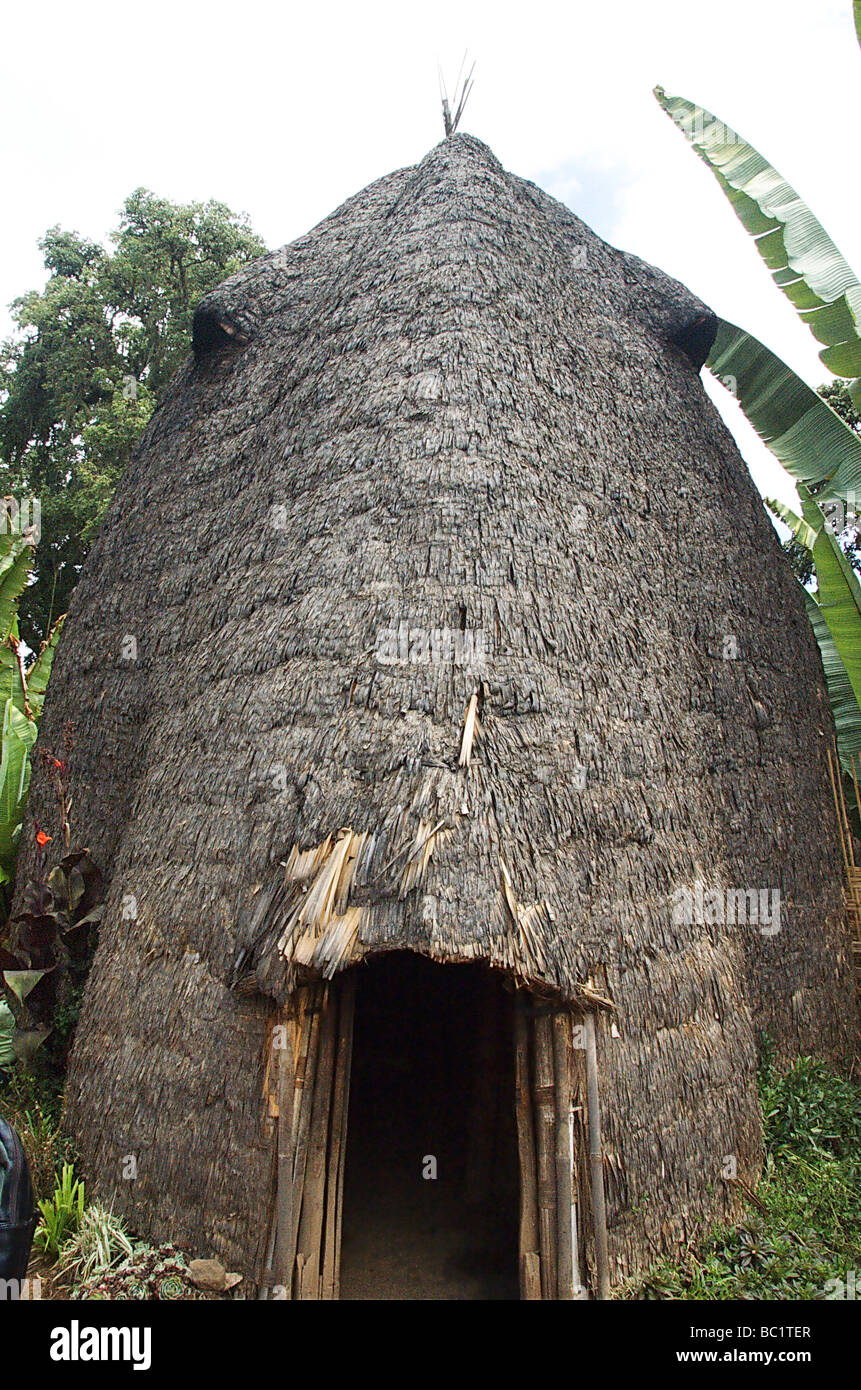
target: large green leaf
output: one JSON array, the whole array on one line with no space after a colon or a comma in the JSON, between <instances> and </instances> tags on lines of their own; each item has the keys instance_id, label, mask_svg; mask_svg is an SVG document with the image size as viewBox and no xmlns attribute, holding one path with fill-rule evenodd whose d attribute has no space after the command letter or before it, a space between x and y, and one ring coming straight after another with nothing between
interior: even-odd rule
<instances>
[{"instance_id":1,"label":"large green leaf","mask_svg":"<svg viewBox=\"0 0 861 1390\"><path fill-rule=\"evenodd\" d=\"M7 638L0 643L0 707L11 697L18 708L24 713L24 687L21 677L21 670L17 655L11 641ZM17 625L13 625L12 636L17 640Z\"/></svg>"},{"instance_id":2,"label":"large green leaf","mask_svg":"<svg viewBox=\"0 0 861 1390\"><path fill-rule=\"evenodd\" d=\"M825 485L816 491L819 501L842 499L857 509L861 494L861 440L826 402L760 341L728 322L721 321L706 366L729 386L755 431L796 480L809 485Z\"/></svg>"},{"instance_id":3,"label":"large green leaf","mask_svg":"<svg viewBox=\"0 0 861 1390\"><path fill-rule=\"evenodd\" d=\"M798 484L803 516L799 517L783 504L770 499L768 505L790 528L794 537L813 554L818 587L816 599L818 611L824 621L844 669L857 705L861 705L861 586L837 539L828 529L825 518L816 501L804 484Z\"/></svg>"},{"instance_id":4,"label":"large green leaf","mask_svg":"<svg viewBox=\"0 0 861 1390\"><path fill-rule=\"evenodd\" d=\"M848 263L799 195L753 146L711 113L681 97L671 96L659 87L654 90L660 104L711 169L740 220L753 239L776 284L792 303L823 347L819 358L832 373L848 378L861 377L861 285Z\"/></svg>"},{"instance_id":5,"label":"large green leaf","mask_svg":"<svg viewBox=\"0 0 861 1390\"><path fill-rule=\"evenodd\" d=\"M28 970L7 970L3 972L3 978L6 984L22 1003L45 975L46 969Z\"/></svg>"},{"instance_id":6,"label":"large green leaf","mask_svg":"<svg viewBox=\"0 0 861 1390\"><path fill-rule=\"evenodd\" d=\"M809 617L819 646L829 698L837 735L839 753L842 765L847 771L851 771L853 757L861 753L861 710L842 660L818 604L805 589L804 596Z\"/></svg>"},{"instance_id":7,"label":"large green leaf","mask_svg":"<svg viewBox=\"0 0 861 1390\"><path fill-rule=\"evenodd\" d=\"M26 673L27 699L34 718L38 722L41 715L45 693L51 671L54 655L64 620L61 618L55 625L34 661Z\"/></svg>"},{"instance_id":8,"label":"large green leaf","mask_svg":"<svg viewBox=\"0 0 861 1390\"><path fill-rule=\"evenodd\" d=\"M37 725L24 715L11 698L6 700L2 728L2 755L0 759L0 865L8 874L12 872L16 858L20 828L30 778L30 763L29 754L37 735Z\"/></svg>"},{"instance_id":9,"label":"large green leaf","mask_svg":"<svg viewBox=\"0 0 861 1390\"><path fill-rule=\"evenodd\" d=\"M5 1000L0 995L0 1068L10 1068L15 1060L15 1053L13 1040L16 1029L16 1021ZM0 1198L2 1198L3 1182L4 1168L0 1165Z\"/></svg>"},{"instance_id":10,"label":"large green leaf","mask_svg":"<svg viewBox=\"0 0 861 1390\"><path fill-rule=\"evenodd\" d=\"M857 37L858 37L859 45L861 45L861 0L854 0L853 8L854 10L854 19Z\"/></svg>"},{"instance_id":11,"label":"large green leaf","mask_svg":"<svg viewBox=\"0 0 861 1390\"><path fill-rule=\"evenodd\" d=\"M18 601L27 584L33 559L34 548L31 541L17 534L6 531L0 533L0 641L5 641L16 620Z\"/></svg>"},{"instance_id":12,"label":"large green leaf","mask_svg":"<svg viewBox=\"0 0 861 1390\"><path fill-rule=\"evenodd\" d=\"M31 541L10 528L8 512L3 511L4 504L0 501L0 703L12 698L19 709L24 712L24 690L19 663L14 644L18 638L17 611L19 599L27 584L33 560L33 546Z\"/></svg>"}]
</instances>

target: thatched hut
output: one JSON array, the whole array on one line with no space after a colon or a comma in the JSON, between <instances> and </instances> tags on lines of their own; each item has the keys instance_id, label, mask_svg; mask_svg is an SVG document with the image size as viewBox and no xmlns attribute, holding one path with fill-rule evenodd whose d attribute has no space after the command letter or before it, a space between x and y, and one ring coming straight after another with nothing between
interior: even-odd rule
<instances>
[{"instance_id":1,"label":"thatched hut","mask_svg":"<svg viewBox=\"0 0 861 1390\"><path fill-rule=\"evenodd\" d=\"M681 284L602 241L562 205L503 168L480 141L455 134L413 167L376 181L294 244L247 267L199 306L190 359L148 429L81 577L57 657L39 739L46 749L69 748L67 783L37 767L31 793L35 819L55 835L69 800L72 847L87 847L106 878L105 913L72 1058L67 1109L88 1177L143 1232L222 1259L256 1287L298 1297L510 1292L551 1299L598 1293L735 1208L738 1183L756 1176L761 1133L754 1084L756 1031L767 1031L783 1057L808 1049L841 1062L854 1048L853 994L826 754L832 730L819 659L799 592L738 451L698 379L716 320ZM35 868L32 840L23 847L21 881Z\"/></svg>"}]
</instances>

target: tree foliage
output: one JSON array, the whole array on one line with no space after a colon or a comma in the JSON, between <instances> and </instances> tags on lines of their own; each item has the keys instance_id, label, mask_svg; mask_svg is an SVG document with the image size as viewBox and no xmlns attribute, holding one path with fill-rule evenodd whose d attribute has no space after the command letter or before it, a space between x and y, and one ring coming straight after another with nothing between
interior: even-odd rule
<instances>
[{"instance_id":1,"label":"tree foliage","mask_svg":"<svg viewBox=\"0 0 861 1390\"><path fill-rule=\"evenodd\" d=\"M266 249L246 220L219 203L176 205L140 188L127 199L109 249L56 226L39 242L48 276L44 289L23 294L12 306L16 331L0 350L0 462L6 495L39 497L41 508L41 537L34 580L21 599L21 635L36 649L66 606L83 561L134 446L166 386L188 350L194 306L206 292Z\"/></svg>"}]
</instances>

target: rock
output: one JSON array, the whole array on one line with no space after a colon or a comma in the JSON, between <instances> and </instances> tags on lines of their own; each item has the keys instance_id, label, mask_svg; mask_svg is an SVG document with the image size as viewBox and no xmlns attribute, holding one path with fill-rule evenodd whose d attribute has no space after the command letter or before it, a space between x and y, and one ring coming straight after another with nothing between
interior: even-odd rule
<instances>
[{"instance_id":1,"label":"rock","mask_svg":"<svg viewBox=\"0 0 861 1390\"><path fill-rule=\"evenodd\" d=\"M188 1266L190 1278L195 1287L202 1290L213 1292L224 1292L236 1286L242 1279L242 1275L234 1273L228 1273L218 1260L210 1259L194 1259Z\"/></svg>"}]
</instances>

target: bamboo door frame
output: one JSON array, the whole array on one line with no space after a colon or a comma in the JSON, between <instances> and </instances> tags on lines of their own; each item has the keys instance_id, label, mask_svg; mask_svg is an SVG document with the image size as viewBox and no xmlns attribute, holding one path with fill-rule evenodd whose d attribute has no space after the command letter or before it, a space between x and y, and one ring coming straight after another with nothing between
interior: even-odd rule
<instances>
[{"instance_id":1,"label":"bamboo door frame","mask_svg":"<svg viewBox=\"0 0 861 1390\"><path fill-rule=\"evenodd\" d=\"M520 1291L522 1300L568 1300L609 1297L609 1271L600 1114L597 1079L596 1016L539 1000L524 989L515 995L515 1068L516 1112L520 1176Z\"/></svg>"},{"instance_id":2,"label":"bamboo door frame","mask_svg":"<svg viewBox=\"0 0 861 1390\"><path fill-rule=\"evenodd\" d=\"M608 1297L609 1287L600 1118L598 1101L595 1015L548 1003L520 987L514 996L515 1109L520 1177L519 1226L519 1281L522 1300L563 1300ZM274 1140L272 1211L258 1297L297 1300L335 1300L339 1298L343 1193L356 983L354 970L332 980L300 985L271 1023L267 1035L264 1093Z\"/></svg>"},{"instance_id":3,"label":"bamboo door frame","mask_svg":"<svg viewBox=\"0 0 861 1390\"><path fill-rule=\"evenodd\" d=\"M339 1296L341 1228L356 976L351 971L334 982L315 982L298 987L268 1031L264 1091L276 1139L272 1207L264 1270L259 1285L259 1297L293 1300L337 1300Z\"/></svg>"}]
</instances>

